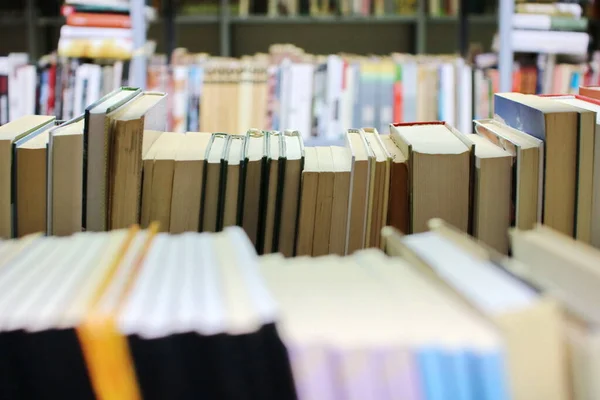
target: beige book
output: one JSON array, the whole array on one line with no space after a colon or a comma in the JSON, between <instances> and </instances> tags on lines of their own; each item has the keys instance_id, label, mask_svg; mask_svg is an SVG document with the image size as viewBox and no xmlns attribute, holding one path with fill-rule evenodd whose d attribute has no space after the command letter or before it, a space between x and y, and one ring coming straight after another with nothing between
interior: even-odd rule
<instances>
[{"instance_id":1,"label":"beige book","mask_svg":"<svg viewBox=\"0 0 600 400\"><path fill-rule=\"evenodd\" d=\"M387 220L389 193L391 158L376 129L372 128L365 128L362 132L368 145L371 149L375 157L371 175L370 184L369 212L367 216L367 231L366 235L367 239L366 247L380 247L380 233L382 228L386 226Z\"/></svg>"},{"instance_id":2,"label":"beige book","mask_svg":"<svg viewBox=\"0 0 600 400\"><path fill-rule=\"evenodd\" d=\"M316 148L319 165L319 173L316 201L315 224L313 238L313 247L312 256L329 255L329 245L331 225L331 218L333 201L335 175L331 147L318 147Z\"/></svg>"},{"instance_id":3,"label":"beige book","mask_svg":"<svg viewBox=\"0 0 600 400\"><path fill-rule=\"evenodd\" d=\"M44 116L25 116L4 125L0 127L0 239L8 239L14 236L14 232L13 195L13 177L12 172L14 160L13 159L14 142L37 132L47 129L54 124L54 117Z\"/></svg>"},{"instance_id":4,"label":"beige book","mask_svg":"<svg viewBox=\"0 0 600 400\"><path fill-rule=\"evenodd\" d=\"M265 208L261 205L267 200L262 195L264 182L263 178L263 174L266 169L267 155L267 143L266 134L262 131L258 129L251 129L246 133L245 154L245 162L246 166L243 202L244 200L242 226L252 243L258 248L259 230L261 221L264 219L263 213Z\"/></svg>"},{"instance_id":5,"label":"beige book","mask_svg":"<svg viewBox=\"0 0 600 400\"><path fill-rule=\"evenodd\" d=\"M206 67L203 80L202 95L200 98L200 130L207 132L212 132L212 124L211 120L214 116L214 112L210 109L214 103L214 99L212 97L214 82L214 67L209 62Z\"/></svg>"},{"instance_id":6,"label":"beige book","mask_svg":"<svg viewBox=\"0 0 600 400\"><path fill-rule=\"evenodd\" d=\"M347 243L347 254L351 254L356 250L364 248L366 241L367 219L371 173L371 166L375 157L370 147L368 147L364 138L358 130L351 129L346 132L346 146L349 150L352 156L351 191L349 209L349 221Z\"/></svg>"},{"instance_id":7,"label":"beige book","mask_svg":"<svg viewBox=\"0 0 600 400\"><path fill-rule=\"evenodd\" d=\"M231 133L241 134L246 132L249 128L253 127L252 122L252 114L257 111L255 104L255 99L253 97L253 80L251 66L248 62L244 62L241 67L238 88L238 107L239 114L236 120L237 124L236 129Z\"/></svg>"},{"instance_id":8,"label":"beige book","mask_svg":"<svg viewBox=\"0 0 600 400\"><path fill-rule=\"evenodd\" d=\"M231 135L226 152L227 164L225 172L225 176L223 200L223 227L239 225L241 222L242 199L240 185L242 181L243 175L244 152L245 136Z\"/></svg>"},{"instance_id":9,"label":"beige book","mask_svg":"<svg viewBox=\"0 0 600 400\"><path fill-rule=\"evenodd\" d=\"M600 370L600 337L598 330L600 315L596 306L600 300L599 292L600 284L600 252L580 241L576 240L540 225L530 231L512 230L510 234L514 259L511 264L514 273L557 298L564 305L569 317L564 324L570 352L571 368L571 382L574 399L594 399L600 396L600 384L596 378Z\"/></svg>"},{"instance_id":10,"label":"beige book","mask_svg":"<svg viewBox=\"0 0 600 400\"><path fill-rule=\"evenodd\" d=\"M570 99L558 99L549 97L560 103L571 105L578 115L578 124L577 147L576 152L577 156L576 169L576 202L575 207L576 213L574 237L586 243L591 243L592 236L593 222L594 178L594 158L596 127L596 114L595 110L591 110L586 106L586 102L582 100L574 101Z\"/></svg>"},{"instance_id":11,"label":"beige book","mask_svg":"<svg viewBox=\"0 0 600 400\"><path fill-rule=\"evenodd\" d=\"M50 131L48 150L48 193L47 230L48 234L59 236L66 236L82 230L83 210L82 206L83 186L83 145L84 119L81 117Z\"/></svg>"},{"instance_id":12,"label":"beige book","mask_svg":"<svg viewBox=\"0 0 600 400\"><path fill-rule=\"evenodd\" d=\"M511 197L511 225L523 229L531 229L536 223L542 219L543 195L544 146L542 141L505 125L500 122L492 120L480 120L475 122L476 133L502 148L514 157L513 166L513 173L514 179Z\"/></svg>"},{"instance_id":13,"label":"beige book","mask_svg":"<svg viewBox=\"0 0 600 400\"><path fill-rule=\"evenodd\" d=\"M511 198L512 164L513 160L510 154L481 136L471 134L470 139L475 145L475 185L473 206L473 236L479 239L503 254L508 254L509 245L508 240L508 232L511 222L511 210L512 202Z\"/></svg>"},{"instance_id":14,"label":"beige book","mask_svg":"<svg viewBox=\"0 0 600 400\"><path fill-rule=\"evenodd\" d=\"M304 168L302 174L302 181L300 197L299 211L298 232L296 246L296 256L308 256L312 255L313 249L313 237L315 229L315 220L317 196L319 176L319 161L316 147L307 147L305 150L305 159Z\"/></svg>"},{"instance_id":15,"label":"beige book","mask_svg":"<svg viewBox=\"0 0 600 400\"><path fill-rule=\"evenodd\" d=\"M283 190L281 204L281 209L279 235L279 241L277 251L288 257L293 257L298 226L299 203L302 168L304 160L304 148L301 134L297 131L285 131L282 136L285 161L285 171L283 181Z\"/></svg>"},{"instance_id":16,"label":"beige book","mask_svg":"<svg viewBox=\"0 0 600 400\"><path fill-rule=\"evenodd\" d=\"M387 254L404 257L414 267L444 286L447 292L471 307L498 327L505 347L507 371L511 398L525 400L537 398L561 400L568 400L568 368L563 327L563 313L555 300L536 291L507 271L500 262L502 258L495 251L480 245L458 230L436 219L429 222L432 231L404 237L395 229L386 227L383 234Z\"/></svg>"},{"instance_id":17,"label":"beige book","mask_svg":"<svg viewBox=\"0 0 600 400\"><path fill-rule=\"evenodd\" d=\"M205 170L206 169L203 193L202 216L202 232L217 232L219 229L219 225L222 220L221 215L219 215L219 202L221 198L221 188L222 170L225 163L226 152L229 135L222 133L213 133L207 149Z\"/></svg>"},{"instance_id":18,"label":"beige book","mask_svg":"<svg viewBox=\"0 0 600 400\"><path fill-rule=\"evenodd\" d=\"M152 173L152 183L149 201L150 201L148 223L159 222L159 232L170 232L171 208L176 153L185 134L172 132L165 132L155 141L151 149L156 148L154 155Z\"/></svg>"},{"instance_id":19,"label":"beige book","mask_svg":"<svg viewBox=\"0 0 600 400\"><path fill-rule=\"evenodd\" d=\"M112 146L109 181L109 229L121 229L140 222L141 206L142 172L142 158L154 142L164 126L166 118L166 94L146 92L127 104L110 117L112 121Z\"/></svg>"},{"instance_id":20,"label":"beige book","mask_svg":"<svg viewBox=\"0 0 600 400\"><path fill-rule=\"evenodd\" d=\"M264 226L263 246L261 254L268 254L276 250L278 243L278 235L277 235L279 219L277 214L278 199L282 195L279 178L281 173L280 168L282 166L283 156L281 149L282 145L282 136L280 132L272 131L268 133L268 156L267 160L268 166L268 176L265 207L266 207Z\"/></svg>"},{"instance_id":21,"label":"beige book","mask_svg":"<svg viewBox=\"0 0 600 400\"><path fill-rule=\"evenodd\" d=\"M579 121L581 109L546 98L516 93L500 93L495 95L496 119L505 122L501 118L511 118L510 109L515 109L520 113L526 113L529 124L526 133L535 135L544 142L545 161L544 170L543 209L542 222L546 225L566 234L576 235L578 181L577 177L578 165ZM513 125L518 128L515 123L509 121L508 125ZM499 103L504 107L498 107ZM500 112L506 110L506 113Z\"/></svg>"},{"instance_id":22,"label":"beige book","mask_svg":"<svg viewBox=\"0 0 600 400\"><path fill-rule=\"evenodd\" d=\"M415 233L427 231L427 222L432 218L442 218L465 232L469 230L470 198L471 146L465 136L443 123L434 122L418 124L400 124L391 126L391 137L408 159L409 165L410 199L410 232Z\"/></svg>"},{"instance_id":23,"label":"beige book","mask_svg":"<svg viewBox=\"0 0 600 400\"><path fill-rule=\"evenodd\" d=\"M154 159L160 147L157 143L164 133L160 133L152 146L144 154L142 158L143 180L142 185L140 226L145 229L150 225L151 219L150 221L152 191L153 179Z\"/></svg>"},{"instance_id":24,"label":"beige book","mask_svg":"<svg viewBox=\"0 0 600 400\"><path fill-rule=\"evenodd\" d=\"M110 161L112 153L113 135L111 117L118 113L123 106L139 96L141 92L139 89L127 88L121 88L109 94L87 108L85 112L86 125L84 135L84 194L85 198L84 205L84 226L87 231L107 231L109 208Z\"/></svg>"},{"instance_id":25,"label":"beige book","mask_svg":"<svg viewBox=\"0 0 600 400\"><path fill-rule=\"evenodd\" d=\"M355 399L368 398L380 381L376 378L390 374L402 382L402 398L419 398L420 388L412 376L415 366L413 356L434 342L441 353L473 350L474 354L501 356L502 350L501 338L490 323L440 288L438 284L413 269L403 260L387 257L379 251L371 249L357 252L353 257L328 256L315 258L301 257L283 261L271 258L261 258L261 271L271 292L280 306L281 316L280 333L287 346L295 350L291 363L294 376L301 378L302 392L308 398L323 398L333 386L351 394L348 398ZM357 379L359 371L369 372L369 368L361 369L356 366L366 366L365 360L385 359L379 364L380 374L363 379ZM338 355L335 369L330 368L332 350ZM498 374L497 388L505 385L504 379ZM326 372L315 379L313 373L316 369ZM380 350L385 349L383 358Z\"/></svg>"},{"instance_id":26,"label":"beige book","mask_svg":"<svg viewBox=\"0 0 600 400\"><path fill-rule=\"evenodd\" d=\"M33 137L28 137L25 141L17 143L15 154L16 161L15 165L16 177L16 228L15 237L21 237L30 234L42 232L46 232L47 226L46 216L47 206L47 146L49 138L49 128Z\"/></svg>"},{"instance_id":27,"label":"beige book","mask_svg":"<svg viewBox=\"0 0 600 400\"><path fill-rule=\"evenodd\" d=\"M349 218L349 205L350 197L351 177L352 159L349 150L343 147L332 146L331 148L334 171L335 172L333 198L332 203L331 225L329 243L329 254L346 255L346 242Z\"/></svg>"},{"instance_id":28,"label":"beige book","mask_svg":"<svg viewBox=\"0 0 600 400\"><path fill-rule=\"evenodd\" d=\"M170 233L180 233L190 231L195 232L200 229L200 217L202 213L202 197L204 181L205 165L207 148L211 137L211 133L199 132L188 132L180 141L175 160L175 167L174 171L171 210Z\"/></svg>"},{"instance_id":29,"label":"beige book","mask_svg":"<svg viewBox=\"0 0 600 400\"><path fill-rule=\"evenodd\" d=\"M579 99L574 96L561 96L552 98L558 101L597 113L594 122L595 129L590 128L589 113L580 113L580 128L578 175L577 239L583 240L588 229L591 231L589 243L600 249L600 139L597 135L600 135L600 105L590 101ZM590 156L594 162L592 167L590 160ZM592 193L588 193L591 185ZM588 183L591 178L592 184Z\"/></svg>"}]
</instances>

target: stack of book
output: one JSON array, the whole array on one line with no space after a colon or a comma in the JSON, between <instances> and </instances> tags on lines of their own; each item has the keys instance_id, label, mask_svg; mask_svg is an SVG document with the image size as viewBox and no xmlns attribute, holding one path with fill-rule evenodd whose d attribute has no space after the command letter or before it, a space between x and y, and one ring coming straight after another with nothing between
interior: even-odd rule
<instances>
[{"instance_id":1,"label":"stack of book","mask_svg":"<svg viewBox=\"0 0 600 400\"><path fill-rule=\"evenodd\" d=\"M133 51L133 45L129 2L125 0L67 0L62 9L62 14L66 19L66 24L61 28L58 46L58 55L66 57L102 58L123 60L131 58Z\"/></svg>"},{"instance_id":2,"label":"stack of book","mask_svg":"<svg viewBox=\"0 0 600 400\"><path fill-rule=\"evenodd\" d=\"M510 230L514 258L506 257L437 218L428 222L425 232L406 236L390 227L383 228L381 238L386 255L379 249L360 250L351 256L296 257L287 259L276 253L259 258L242 229L229 227L220 233L190 233L171 235L157 232L156 223L141 231L137 226L107 233L79 233L65 238L30 235L17 240L0 241L0 353L0 394L6 398L38 397L67 398L146 398L175 396L183 398L339 399L341 392L346 398L409 399L544 399L597 398L600 394L594 372L599 365L596 306L600 287L599 251L541 225L529 231Z\"/></svg>"},{"instance_id":3,"label":"stack of book","mask_svg":"<svg viewBox=\"0 0 600 400\"><path fill-rule=\"evenodd\" d=\"M515 15L512 19L513 28L512 35L512 47L514 52L580 55L587 55L590 38L587 32L587 20L583 15L582 5L577 2L558 2L554 3L530 1L519 1L515 6ZM494 47L498 48L499 44L496 37Z\"/></svg>"}]
</instances>

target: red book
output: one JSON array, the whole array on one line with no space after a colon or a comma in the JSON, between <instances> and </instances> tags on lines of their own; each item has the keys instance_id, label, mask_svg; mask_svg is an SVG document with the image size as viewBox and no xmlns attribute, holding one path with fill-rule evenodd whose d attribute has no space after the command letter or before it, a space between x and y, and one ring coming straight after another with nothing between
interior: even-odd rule
<instances>
[{"instance_id":1,"label":"red book","mask_svg":"<svg viewBox=\"0 0 600 400\"><path fill-rule=\"evenodd\" d=\"M55 101L56 79L56 63L52 63L49 68L48 82L49 88L47 105L48 115L55 115Z\"/></svg>"},{"instance_id":2,"label":"red book","mask_svg":"<svg viewBox=\"0 0 600 400\"><path fill-rule=\"evenodd\" d=\"M402 84L402 77L401 66L396 65L396 73L395 80L393 88L394 100L393 117L393 121L404 122L403 115L403 99L402 95L403 91Z\"/></svg>"},{"instance_id":3,"label":"red book","mask_svg":"<svg viewBox=\"0 0 600 400\"><path fill-rule=\"evenodd\" d=\"M600 100L600 86L589 86L587 87L580 87L579 90L579 94L588 98L594 99L596 100Z\"/></svg>"},{"instance_id":4,"label":"red book","mask_svg":"<svg viewBox=\"0 0 600 400\"><path fill-rule=\"evenodd\" d=\"M73 26L88 27L122 28L131 28L131 19L129 15L110 14L83 13L75 12L66 15L66 19L67 25Z\"/></svg>"}]
</instances>

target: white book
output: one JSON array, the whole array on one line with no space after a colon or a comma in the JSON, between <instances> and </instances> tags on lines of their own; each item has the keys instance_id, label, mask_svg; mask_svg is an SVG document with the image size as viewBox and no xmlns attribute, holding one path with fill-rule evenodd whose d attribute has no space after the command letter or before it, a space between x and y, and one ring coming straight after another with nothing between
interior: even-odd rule
<instances>
[{"instance_id":1,"label":"white book","mask_svg":"<svg viewBox=\"0 0 600 400\"><path fill-rule=\"evenodd\" d=\"M21 94L23 89L21 86L17 76L17 72L18 68L27 64L28 62L28 55L24 53L11 53L8 57L8 84L9 88L8 92L9 114L9 121L13 121L23 115L21 106L22 98Z\"/></svg>"},{"instance_id":2,"label":"white book","mask_svg":"<svg viewBox=\"0 0 600 400\"><path fill-rule=\"evenodd\" d=\"M331 139L339 139L343 133L340 121L340 111L339 113L343 78L343 61L339 56L333 55L329 55L327 61L327 79L326 83L327 87L326 94L326 112L327 126L325 134L326 138Z\"/></svg>"},{"instance_id":3,"label":"white book","mask_svg":"<svg viewBox=\"0 0 600 400\"><path fill-rule=\"evenodd\" d=\"M97 39L101 38L114 39L132 39L132 30L128 28L107 28L85 27L78 27L63 25L61 28L60 37L70 39Z\"/></svg>"},{"instance_id":4,"label":"white book","mask_svg":"<svg viewBox=\"0 0 600 400\"><path fill-rule=\"evenodd\" d=\"M546 31L530 30L513 30L511 34L513 51L527 53L539 53L573 55L583 55L587 54L590 37L587 32ZM496 52L499 48L499 38L496 34L492 47Z\"/></svg>"},{"instance_id":5,"label":"white book","mask_svg":"<svg viewBox=\"0 0 600 400\"><path fill-rule=\"evenodd\" d=\"M311 119L311 113L312 101L314 65L306 63L292 64L291 71L291 91L292 95L291 97L289 126L287 128L299 130L304 140L310 139Z\"/></svg>"},{"instance_id":6,"label":"white book","mask_svg":"<svg viewBox=\"0 0 600 400\"><path fill-rule=\"evenodd\" d=\"M17 68L17 80L19 84L19 94L21 98L19 106L19 116L32 115L36 114L36 92L37 74L36 67L32 65L27 65Z\"/></svg>"},{"instance_id":7,"label":"white book","mask_svg":"<svg viewBox=\"0 0 600 400\"><path fill-rule=\"evenodd\" d=\"M473 95L472 74L472 70L471 66L461 62L459 66L459 83L458 88L459 92L458 99L459 99L458 106L458 127L460 132L465 133L472 133L473 129Z\"/></svg>"}]
</instances>

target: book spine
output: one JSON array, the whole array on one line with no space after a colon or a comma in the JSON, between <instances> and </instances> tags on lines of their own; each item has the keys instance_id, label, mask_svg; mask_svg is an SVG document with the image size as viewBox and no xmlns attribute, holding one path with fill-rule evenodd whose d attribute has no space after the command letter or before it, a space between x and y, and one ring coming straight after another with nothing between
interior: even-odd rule
<instances>
[{"instance_id":1,"label":"book spine","mask_svg":"<svg viewBox=\"0 0 600 400\"><path fill-rule=\"evenodd\" d=\"M8 75L0 75L0 125L3 125L9 122L9 112L8 89Z\"/></svg>"},{"instance_id":2,"label":"book spine","mask_svg":"<svg viewBox=\"0 0 600 400\"><path fill-rule=\"evenodd\" d=\"M583 32L587 31L588 24L588 20L586 18L582 18L578 19L566 17L556 16L552 16L550 20L550 30L565 31L581 31Z\"/></svg>"},{"instance_id":3,"label":"book spine","mask_svg":"<svg viewBox=\"0 0 600 400\"><path fill-rule=\"evenodd\" d=\"M66 22L68 26L83 27L117 28L131 28L131 18L127 15L111 14L79 13L75 12L66 17Z\"/></svg>"},{"instance_id":4,"label":"book spine","mask_svg":"<svg viewBox=\"0 0 600 400\"><path fill-rule=\"evenodd\" d=\"M54 61L50 66L48 72L48 88L47 105L47 109L48 115L55 115L56 109L55 110L56 102L56 96L57 66Z\"/></svg>"}]
</instances>

